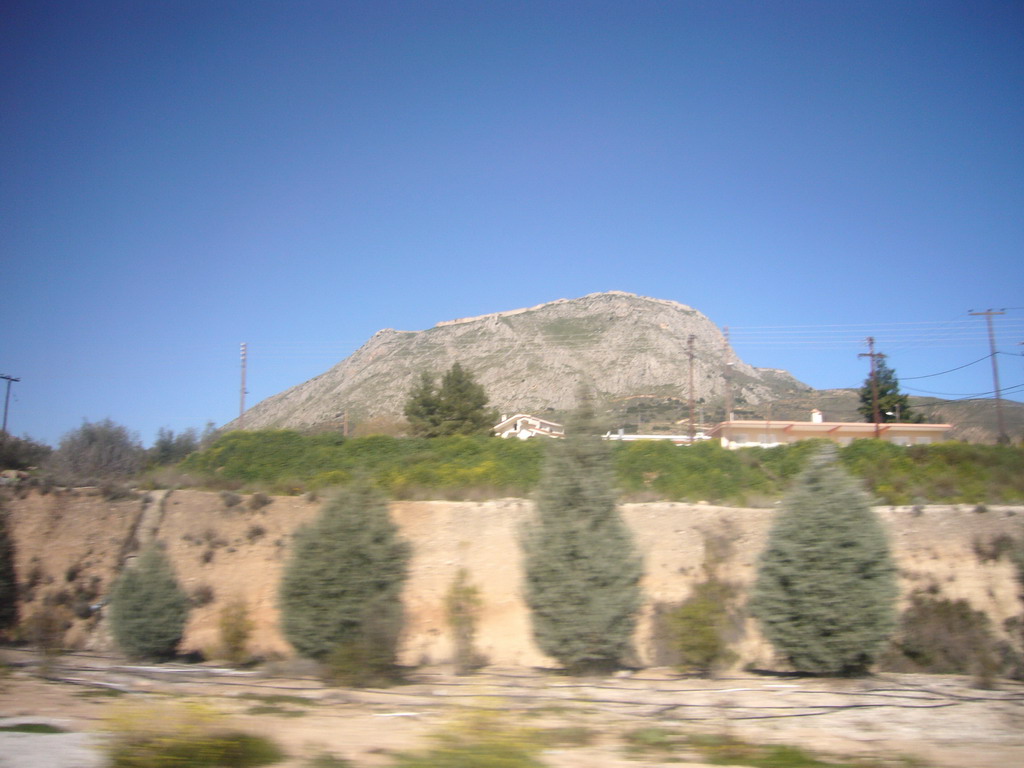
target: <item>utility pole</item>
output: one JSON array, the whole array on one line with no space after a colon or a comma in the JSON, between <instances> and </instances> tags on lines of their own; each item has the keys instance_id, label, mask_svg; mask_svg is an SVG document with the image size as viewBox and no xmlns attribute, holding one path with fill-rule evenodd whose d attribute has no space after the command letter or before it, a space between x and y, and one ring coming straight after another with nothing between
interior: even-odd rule
<instances>
[{"instance_id":1,"label":"utility pole","mask_svg":"<svg viewBox=\"0 0 1024 768\"><path fill-rule=\"evenodd\" d=\"M241 360L241 376L240 397L239 428L243 428L244 424L245 402L245 397L247 393L246 386L247 358L247 345L244 341L240 346Z\"/></svg>"},{"instance_id":2,"label":"utility pole","mask_svg":"<svg viewBox=\"0 0 1024 768\"><path fill-rule=\"evenodd\" d=\"M969 310L968 314L974 316L982 316L986 318L989 339L993 373L994 390L996 406L998 436L997 442L1003 444L1010 442L1005 429L1001 400L1001 393L998 370L997 354L992 316L1005 314L1005 310L989 310L976 312Z\"/></svg>"},{"instance_id":3,"label":"utility pole","mask_svg":"<svg viewBox=\"0 0 1024 768\"><path fill-rule=\"evenodd\" d=\"M732 363L729 359L730 348L729 331L728 325L723 328L724 343L723 354L724 365L723 376L725 386L724 401L724 421L731 421L733 417L732 367Z\"/></svg>"},{"instance_id":4,"label":"utility pole","mask_svg":"<svg viewBox=\"0 0 1024 768\"><path fill-rule=\"evenodd\" d=\"M874 341L874 337L867 337L867 341L869 348L869 353L860 353L857 357L869 357L871 365L870 368L870 377L872 393L872 402L873 418L875 426L874 435L875 439L880 438L880 425L881 417L879 405L878 385L876 372L877 368L876 361L877 358L885 358L885 354L875 352Z\"/></svg>"},{"instance_id":5,"label":"utility pole","mask_svg":"<svg viewBox=\"0 0 1024 768\"><path fill-rule=\"evenodd\" d=\"M691 334L688 339L688 350L687 354L689 362L689 441L692 446L695 438L695 432L694 411L695 407L694 392L694 347L695 335Z\"/></svg>"},{"instance_id":6,"label":"utility pole","mask_svg":"<svg viewBox=\"0 0 1024 768\"><path fill-rule=\"evenodd\" d=\"M20 379L7 375L0 375L0 379L6 380L6 392L4 409L2 431L5 440L7 433L8 415L10 392L12 382L20 382Z\"/></svg>"}]
</instances>

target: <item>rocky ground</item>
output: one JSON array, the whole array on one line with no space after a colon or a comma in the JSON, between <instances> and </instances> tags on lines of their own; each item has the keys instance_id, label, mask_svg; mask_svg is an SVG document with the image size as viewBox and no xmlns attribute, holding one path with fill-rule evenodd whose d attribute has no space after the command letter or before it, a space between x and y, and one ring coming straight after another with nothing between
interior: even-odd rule
<instances>
[{"instance_id":1,"label":"rocky ground","mask_svg":"<svg viewBox=\"0 0 1024 768\"><path fill-rule=\"evenodd\" d=\"M656 728L666 734L730 734L750 742L794 745L826 754L896 759L908 757L935 768L999 768L1024 764L1024 684L1005 682L990 690L975 689L965 677L887 674L861 680L831 680L745 674L710 680L686 678L662 668L607 678L576 679L533 668L489 668L479 675L456 677L439 668L416 669L405 686L360 690L325 687L318 679L281 667L242 671L207 665L132 665L117 657L76 653L60 657L46 666L30 651L4 651L9 671L0 681L0 729L16 723L51 723L66 733L39 735L0 730L0 767L11 768L88 768L101 766L102 725L112 710L161 702L201 701L224 713L239 728L275 738L289 755L285 768L299 768L312 756L327 752L365 767L387 765L389 753L424 745L427 736L469 709L490 711L503 722L547 731L569 728L589 744L552 744L541 757L552 768L623 768L627 766L700 765L701 758L681 745L663 752L631 752L628 735L640 728Z\"/></svg>"}]
</instances>

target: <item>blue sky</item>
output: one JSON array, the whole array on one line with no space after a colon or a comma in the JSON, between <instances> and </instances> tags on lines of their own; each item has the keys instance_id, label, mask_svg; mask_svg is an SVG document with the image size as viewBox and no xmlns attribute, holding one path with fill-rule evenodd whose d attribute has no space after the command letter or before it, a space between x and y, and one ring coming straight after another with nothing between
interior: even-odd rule
<instances>
[{"instance_id":1,"label":"blue sky","mask_svg":"<svg viewBox=\"0 0 1024 768\"><path fill-rule=\"evenodd\" d=\"M859 386L867 371L863 338L872 334L907 387L959 396L993 390L984 319L967 311L1006 308L995 320L1002 385L1023 400L1024 288L1024 2L412 2L7 0L0 21L0 249L4 265L0 373L21 378L12 388L9 430L54 444L84 419L114 418L150 442L161 425L178 431L237 416L240 342L249 343L249 405L328 369L381 328L424 329L437 322L614 289L679 301L730 327L738 354L753 365L786 368L815 388ZM952 374L909 381L982 359Z\"/></svg>"}]
</instances>

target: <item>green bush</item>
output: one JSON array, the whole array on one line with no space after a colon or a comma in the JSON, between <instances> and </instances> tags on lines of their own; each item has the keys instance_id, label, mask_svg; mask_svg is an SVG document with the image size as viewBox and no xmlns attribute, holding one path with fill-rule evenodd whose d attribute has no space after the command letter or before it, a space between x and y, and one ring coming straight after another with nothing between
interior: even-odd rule
<instances>
[{"instance_id":1,"label":"green bush","mask_svg":"<svg viewBox=\"0 0 1024 768\"><path fill-rule=\"evenodd\" d=\"M50 455L45 464L46 469L62 483L72 485L101 484L134 476L142 469L145 455L137 436L109 419L97 422L84 422L82 426L65 434L57 450Z\"/></svg>"},{"instance_id":2,"label":"green bush","mask_svg":"<svg viewBox=\"0 0 1024 768\"><path fill-rule=\"evenodd\" d=\"M446 618L453 635L453 658L456 674L461 675L469 674L472 670L483 665L484 661L474 648L474 641L478 616L482 606L479 591L469 580L468 572L464 568L459 570L445 597Z\"/></svg>"},{"instance_id":3,"label":"green bush","mask_svg":"<svg viewBox=\"0 0 1024 768\"><path fill-rule=\"evenodd\" d=\"M401 754L392 762L393 768L544 768L544 764L538 757L544 746L526 730L511 727L504 723L497 714L481 712L470 712L455 723L432 736L433 746L428 749Z\"/></svg>"},{"instance_id":4,"label":"green bush","mask_svg":"<svg viewBox=\"0 0 1024 768\"><path fill-rule=\"evenodd\" d=\"M183 634L188 615L189 599L180 586L162 550L154 545L145 550L138 558L135 564L124 571L113 588L110 600L110 617L113 634L122 651L134 658L167 658L173 656Z\"/></svg>"},{"instance_id":5,"label":"green bush","mask_svg":"<svg viewBox=\"0 0 1024 768\"><path fill-rule=\"evenodd\" d=\"M711 575L707 580L694 585L693 593L669 615L669 619L679 657L678 667L685 672L695 672L702 676L709 676L716 670L733 662L737 656L729 649L728 638L733 620L728 606L735 595L735 589Z\"/></svg>"},{"instance_id":6,"label":"green bush","mask_svg":"<svg viewBox=\"0 0 1024 768\"><path fill-rule=\"evenodd\" d=\"M121 708L108 720L107 729L112 734L105 747L111 768L246 768L280 762L285 756L278 746L268 739L227 728L218 714L207 708L198 706L140 706L136 703L131 709Z\"/></svg>"},{"instance_id":7,"label":"green bush","mask_svg":"<svg viewBox=\"0 0 1024 768\"><path fill-rule=\"evenodd\" d=\"M979 681L987 682L997 675L1011 673L1020 665L1020 658L1015 659L1003 649L992 631L990 619L984 612L973 609L967 601L938 598L919 593L912 596L911 602L900 618L898 629L882 661L883 668L891 671L973 675Z\"/></svg>"},{"instance_id":8,"label":"green bush","mask_svg":"<svg viewBox=\"0 0 1024 768\"><path fill-rule=\"evenodd\" d=\"M231 601L224 605L220 611L218 624L222 654L226 660L233 664L242 664L248 660L248 644L253 628L253 623L250 617L248 603L243 599L239 598Z\"/></svg>"},{"instance_id":9,"label":"green bush","mask_svg":"<svg viewBox=\"0 0 1024 768\"><path fill-rule=\"evenodd\" d=\"M392 626L389 631L376 633L364 626L366 636L337 643L324 659L323 676L329 684L351 687L387 687L400 681L401 673L395 662L395 640L400 627Z\"/></svg>"},{"instance_id":10,"label":"green bush","mask_svg":"<svg viewBox=\"0 0 1024 768\"><path fill-rule=\"evenodd\" d=\"M18 583L15 567L16 553L14 540L9 530L9 524L8 513L2 505L2 499L0 499L0 637L5 632L16 626L18 622Z\"/></svg>"}]
</instances>

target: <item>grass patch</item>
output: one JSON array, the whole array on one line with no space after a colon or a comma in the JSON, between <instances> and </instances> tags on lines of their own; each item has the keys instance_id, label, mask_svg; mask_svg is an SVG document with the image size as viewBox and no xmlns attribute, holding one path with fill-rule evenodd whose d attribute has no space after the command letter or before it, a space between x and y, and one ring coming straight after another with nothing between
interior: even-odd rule
<instances>
[{"instance_id":1,"label":"grass patch","mask_svg":"<svg viewBox=\"0 0 1024 768\"><path fill-rule=\"evenodd\" d=\"M128 692L113 688L92 688L75 691L73 695L78 698L84 698L88 699L97 698L119 698L128 695Z\"/></svg>"},{"instance_id":2,"label":"grass patch","mask_svg":"<svg viewBox=\"0 0 1024 768\"><path fill-rule=\"evenodd\" d=\"M687 738L687 745L698 753L702 761L715 765L746 766L753 768L879 768L901 764L909 767L917 765L916 761L900 758L898 762L840 758L833 759L816 756L798 747L787 745L765 745L748 743L731 736L721 735L693 735Z\"/></svg>"},{"instance_id":3,"label":"grass patch","mask_svg":"<svg viewBox=\"0 0 1024 768\"><path fill-rule=\"evenodd\" d=\"M291 709L277 705L265 704L261 704L249 708L245 713L255 715L270 715L284 717L301 717L308 714L305 710Z\"/></svg>"},{"instance_id":4,"label":"grass patch","mask_svg":"<svg viewBox=\"0 0 1024 768\"><path fill-rule=\"evenodd\" d=\"M654 726L646 726L629 731L623 735L628 752L644 754L653 753L667 753L672 752L685 743L684 737L671 729Z\"/></svg>"},{"instance_id":5,"label":"grass patch","mask_svg":"<svg viewBox=\"0 0 1024 768\"><path fill-rule=\"evenodd\" d=\"M397 754L392 764L393 768L547 768L538 758L544 747L529 730L514 727L503 721L500 714L488 712L474 711L466 714L444 729L432 735L433 745L427 749Z\"/></svg>"},{"instance_id":6,"label":"grass patch","mask_svg":"<svg viewBox=\"0 0 1024 768\"><path fill-rule=\"evenodd\" d=\"M47 723L22 723L12 725L0 726L0 732L14 732L40 734L52 734L67 733L67 730Z\"/></svg>"},{"instance_id":7,"label":"grass patch","mask_svg":"<svg viewBox=\"0 0 1024 768\"><path fill-rule=\"evenodd\" d=\"M263 737L241 732L227 726L222 716L208 707L198 705L159 704L120 707L109 717L106 728L112 735L106 747L110 768L247 768L280 762L286 756L275 743Z\"/></svg>"},{"instance_id":8,"label":"grass patch","mask_svg":"<svg viewBox=\"0 0 1024 768\"><path fill-rule=\"evenodd\" d=\"M354 768L354 764L345 759L329 753L322 753L306 760L303 764L303 768Z\"/></svg>"},{"instance_id":9,"label":"grass patch","mask_svg":"<svg viewBox=\"0 0 1024 768\"><path fill-rule=\"evenodd\" d=\"M242 694L237 697L240 699L254 701L269 705L284 705L286 704L304 706L315 706L318 702L299 696L286 695L246 694Z\"/></svg>"},{"instance_id":10,"label":"grass patch","mask_svg":"<svg viewBox=\"0 0 1024 768\"><path fill-rule=\"evenodd\" d=\"M594 741L596 734L594 730L585 726L563 726L545 728L527 729L523 734L528 738L532 739L547 748L579 747L589 745Z\"/></svg>"}]
</instances>

